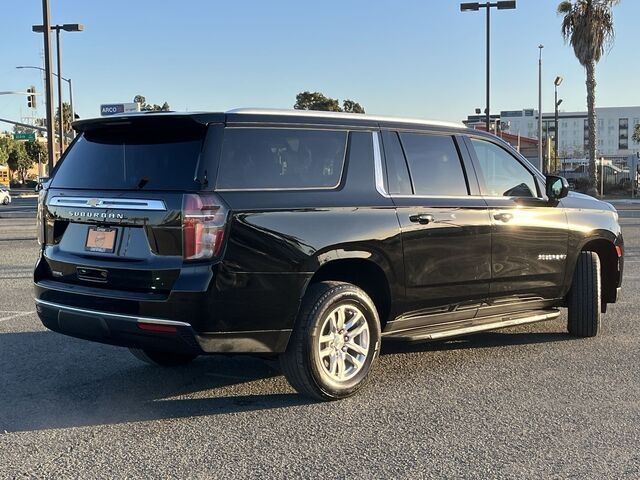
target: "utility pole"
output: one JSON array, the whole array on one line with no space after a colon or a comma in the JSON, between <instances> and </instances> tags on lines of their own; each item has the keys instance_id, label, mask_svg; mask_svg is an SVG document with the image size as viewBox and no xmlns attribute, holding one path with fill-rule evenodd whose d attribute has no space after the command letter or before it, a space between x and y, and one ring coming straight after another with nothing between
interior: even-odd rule
<instances>
[{"instance_id":1,"label":"utility pole","mask_svg":"<svg viewBox=\"0 0 640 480\"><path fill-rule=\"evenodd\" d=\"M487 3L486 10L486 101L485 120L487 132L488 134L490 131L490 14L491 8L489 3ZM496 133L497 136L497 130Z\"/></svg>"},{"instance_id":2,"label":"utility pole","mask_svg":"<svg viewBox=\"0 0 640 480\"><path fill-rule=\"evenodd\" d=\"M48 166L47 175L51 175L54 165L54 116L52 82L52 67L50 46L50 33L51 29L49 0L42 0L43 18L43 32L44 44L45 66L45 88L46 110L47 132L48 160Z\"/></svg>"},{"instance_id":3,"label":"utility pole","mask_svg":"<svg viewBox=\"0 0 640 480\"><path fill-rule=\"evenodd\" d=\"M56 30L57 52L58 101L59 117L59 128L58 126L60 140L59 147L59 153L61 157L64 150L64 118L62 106L62 91L61 82L62 78L61 65L61 50L60 33L62 29L69 32L77 32L85 30L83 24L73 24L49 25L36 25L32 26L32 31L40 33L44 33L45 37L50 37L50 30ZM50 51L45 48L45 62L47 62L48 73L46 73L50 84L51 77L51 60ZM52 119L54 119L53 111L52 113ZM48 2L48 0L43 0L43 2ZM50 85L46 89L49 90ZM70 89L71 84L69 80Z\"/></svg>"},{"instance_id":4,"label":"utility pole","mask_svg":"<svg viewBox=\"0 0 640 480\"><path fill-rule=\"evenodd\" d=\"M61 158L64 152L64 121L63 109L62 88L61 57L60 28L56 28L56 37L57 59L57 71L58 93L58 107L59 123L58 127L59 135L59 158Z\"/></svg>"},{"instance_id":5,"label":"utility pole","mask_svg":"<svg viewBox=\"0 0 640 480\"><path fill-rule=\"evenodd\" d=\"M539 166L542 171L546 174L545 167L543 162L542 127L542 62L541 57L544 46L541 44L538 46L539 50L539 75L538 108L539 112L538 119L538 154Z\"/></svg>"}]
</instances>

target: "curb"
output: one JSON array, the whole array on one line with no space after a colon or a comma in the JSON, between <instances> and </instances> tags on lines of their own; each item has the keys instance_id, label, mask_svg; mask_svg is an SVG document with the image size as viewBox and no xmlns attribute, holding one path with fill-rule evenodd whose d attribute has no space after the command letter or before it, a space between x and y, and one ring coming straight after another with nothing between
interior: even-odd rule
<instances>
[{"instance_id":1,"label":"curb","mask_svg":"<svg viewBox=\"0 0 640 480\"><path fill-rule=\"evenodd\" d=\"M11 193L10 191L10 196L11 194L12 198L38 198L38 194L34 193Z\"/></svg>"},{"instance_id":2,"label":"curb","mask_svg":"<svg viewBox=\"0 0 640 480\"><path fill-rule=\"evenodd\" d=\"M613 204L638 205L640 205L640 199L604 199L605 202Z\"/></svg>"}]
</instances>

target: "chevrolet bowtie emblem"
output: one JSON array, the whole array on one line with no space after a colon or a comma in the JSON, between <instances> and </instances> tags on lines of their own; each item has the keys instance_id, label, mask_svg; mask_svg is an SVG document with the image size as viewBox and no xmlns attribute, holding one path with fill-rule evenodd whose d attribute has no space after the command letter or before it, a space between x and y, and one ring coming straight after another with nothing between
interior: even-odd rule
<instances>
[{"instance_id":1,"label":"chevrolet bowtie emblem","mask_svg":"<svg viewBox=\"0 0 640 480\"><path fill-rule=\"evenodd\" d=\"M92 198L88 200L87 201L87 205L91 207L95 207L101 202L96 198Z\"/></svg>"}]
</instances>

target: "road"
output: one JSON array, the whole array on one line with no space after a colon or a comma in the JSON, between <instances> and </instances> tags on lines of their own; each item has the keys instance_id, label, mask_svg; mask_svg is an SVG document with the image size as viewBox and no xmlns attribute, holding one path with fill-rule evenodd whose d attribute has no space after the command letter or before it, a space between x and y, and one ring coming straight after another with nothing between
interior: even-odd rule
<instances>
[{"instance_id":1,"label":"road","mask_svg":"<svg viewBox=\"0 0 640 480\"><path fill-rule=\"evenodd\" d=\"M444 342L410 345L384 344L381 359L366 390L354 398L334 403L313 403L297 395L277 372L261 360L248 357L202 357L186 368L159 369L139 363L126 350L70 338L45 330L36 317L31 296L31 271L37 251L32 217L0 220L0 478L290 478L294 477L425 478L640 478L640 330L638 326L640 303L640 220L631 209L621 219L627 244L625 280L621 302L609 307L601 337L585 340L572 339L565 332L566 318Z\"/></svg>"},{"instance_id":2,"label":"road","mask_svg":"<svg viewBox=\"0 0 640 480\"><path fill-rule=\"evenodd\" d=\"M31 217L35 218L37 205L37 197L19 198L13 198L12 202L8 205L0 205L0 218L16 218Z\"/></svg>"}]
</instances>

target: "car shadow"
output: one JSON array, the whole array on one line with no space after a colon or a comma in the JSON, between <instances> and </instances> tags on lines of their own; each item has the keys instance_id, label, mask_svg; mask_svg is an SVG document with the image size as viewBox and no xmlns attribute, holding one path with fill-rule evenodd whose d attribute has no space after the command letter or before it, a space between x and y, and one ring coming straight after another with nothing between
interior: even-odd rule
<instances>
[{"instance_id":1,"label":"car shadow","mask_svg":"<svg viewBox=\"0 0 640 480\"><path fill-rule=\"evenodd\" d=\"M83 341L46 331L0 333L0 432L30 431L223 414L285 408L315 403L290 389L271 362L248 356L202 356L188 366L176 368L163 368L142 364L125 349ZM555 332L525 332L502 331L482 333L447 341L411 343L384 341L381 355L495 347L564 341L572 339L566 334Z\"/></svg>"},{"instance_id":2,"label":"car shadow","mask_svg":"<svg viewBox=\"0 0 640 480\"><path fill-rule=\"evenodd\" d=\"M282 408L313 403L280 384L279 373L260 359L247 356L208 356L199 358L187 367L163 368L144 364L136 359L125 349L92 343L42 331L43 332L0 333L0 432L28 431L221 414Z\"/></svg>"}]
</instances>

